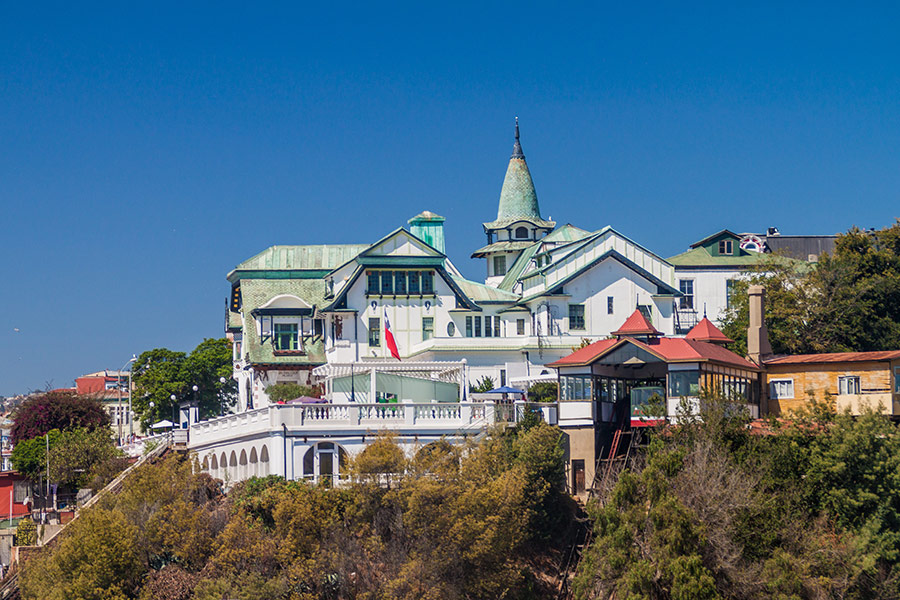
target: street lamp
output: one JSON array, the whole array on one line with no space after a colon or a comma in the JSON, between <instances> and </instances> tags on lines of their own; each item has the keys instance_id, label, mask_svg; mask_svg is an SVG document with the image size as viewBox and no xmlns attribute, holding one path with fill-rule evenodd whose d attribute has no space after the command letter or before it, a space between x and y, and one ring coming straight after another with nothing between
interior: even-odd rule
<instances>
[{"instance_id":1,"label":"street lamp","mask_svg":"<svg viewBox=\"0 0 900 600\"><path fill-rule=\"evenodd\" d=\"M117 383L116 387L117 391L117 407L116 416L118 428L118 442L121 447L123 440L122 412L121 383L121 373L124 368L137 360L137 357L133 354L132 358L125 362L117 373ZM128 400L129 414L131 409L131 369L129 369L129 396Z\"/></svg>"},{"instance_id":2,"label":"street lamp","mask_svg":"<svg viewBox=\"0 0 900 600\"><path fill-rule=\"evenodd\" d=\"M176 415L176 407L175 403L176 399L176 395L171 393L170 397L172 408L173 420L172 418L173 425L174 427L174 422L177 420Z\"/></svg>"},{"instance_id":3,"label":"street lamp","mask_svg":"<svg viewBox=\"0 0 900 600\"><path fill-rule=\"evenodd\" d=\"M192 405L188 409L188 425L191 426L192 416L192 409L196 409L198 416L197 420L199 420L199 403L197 395L199 388L197 385L193 385L192 387L193 393L194 391Z\"/></svg>"},{"instance_id":4,"label":"street lamp","mask_svg":"<svg viewBox=\"0 0 900 600\"><path fill-rule=\"evenodd\" d=\"M217 399L220 406L219 416L224 416L224 408L221 395L223 391L219 390L221 391L217 395ZM218 379L220 383L223 387L227 381L227 379L223 376Z\"/></svg>"}]
</instances>

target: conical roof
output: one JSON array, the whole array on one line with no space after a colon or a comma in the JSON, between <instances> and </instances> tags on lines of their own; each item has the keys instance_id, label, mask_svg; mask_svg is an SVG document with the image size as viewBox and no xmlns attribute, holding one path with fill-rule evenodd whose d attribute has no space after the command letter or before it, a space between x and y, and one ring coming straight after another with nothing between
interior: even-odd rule
<instances>
[{"instance_id":1,"label":"conical roof","mask_svg":"<svg viewBox=\"0 0 900 600\"><path fill-rule=\"evenodd\" d=\"M640 310L636 309L626 320L618 330L611 332L614 336L658 336L662 335L646 318Z\"/></svg>"},{"instance_id":2,"label":"conical roof","mask_svg":"<svg viewBox=\"0 0 900 600\"><path fill-rule=\"evenodd\" d=\"M516 120L515 142L502 187L496 221L484 224L487 229L500 228L516 221L525 220L538 225L552 228L556 223L543 220L541 216L534 184L521 147L519 136L518 120Z\"/></svg>"},{"instance_id":3,"label":"conical roof","mask_svg":"<svg viewBox=\"0 0 900 600\"><path fill-rule=\"evenodd\" d=\"M733 341L717 328L706 316L693 327L685 336L688 339L719 344L724 344L733 343Z\"/></svg>"}]
</instances>

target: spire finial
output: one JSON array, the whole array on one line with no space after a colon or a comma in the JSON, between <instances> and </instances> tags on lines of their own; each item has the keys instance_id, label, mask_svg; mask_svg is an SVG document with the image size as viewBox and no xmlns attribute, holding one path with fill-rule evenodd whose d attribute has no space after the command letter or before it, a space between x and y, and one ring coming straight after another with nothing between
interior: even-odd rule
<instances>
[{"instance_id":1,"label":"spire finial","mask_svg":"<svg viewBox=\"0 0 900 600\"><path fill-rule=\"evenodd\" d=\"M705 301L704 303L704 310L703 315L704 313L704 318L707 318L707 305Z\"/></svg>"},{"instance_id":2,"label":"spire finial","mask_svg":"<svg viewBox=\"0 0 900 600\"><path fill-rule=\"evenodd\" d=\"M522 151L519 138L519 129L518 118L516 115L515 120L515 141L513 151L511 158L524 159L525 157Z\"/></svg>"}]
</instances>

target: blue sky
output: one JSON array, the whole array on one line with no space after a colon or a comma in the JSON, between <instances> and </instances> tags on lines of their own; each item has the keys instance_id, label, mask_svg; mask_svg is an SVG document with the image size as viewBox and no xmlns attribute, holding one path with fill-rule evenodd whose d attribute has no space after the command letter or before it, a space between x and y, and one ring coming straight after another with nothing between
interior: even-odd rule
<instances>
[{"instance_id":1,"label":"blue sky","mask_svg":"<svg viewBox=\"0 0 900 600\"><path fill-rule=\"evenodd\" d=\"M134 353L161 346L188 351L204 338L222 336L228 270L272 244L371 242L426 208L445 216L449 255L467 276L481 278L484 267L467 256L486 241L479 223L492 220L511 146L513 117L520 116L523 145L545 217L595 230L608 224L665 257L720 228L758 232L773 224L784 233L836 233L852 226L883 227L900 215L898 153L900 146L900 8L896 5L769 4L597 3L553 6L549 3L440 3L253 6L221 2L198 4L3 3L0 7L0 269L0 395L70 385L78 374L120 366Z\"/></svg>"}]
</instances>

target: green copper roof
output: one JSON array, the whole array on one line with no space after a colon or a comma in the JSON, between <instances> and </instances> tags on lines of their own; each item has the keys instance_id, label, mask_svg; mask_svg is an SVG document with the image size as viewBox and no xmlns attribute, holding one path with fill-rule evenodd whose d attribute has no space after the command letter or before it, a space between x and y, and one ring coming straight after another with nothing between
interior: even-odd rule
<instances>
[{"instance_id":1,"label":"green copper roof","mask_svg":"<svg viewBox=\"0 0 900 600\"><path fill-rule=\"evenodd\" d=\"M514 303L519 300L518 295L486 285L451 275L451 278L463 292L466 296L477 303L484 302L501 302Z\"/></svg>"},{"instance_id":2,"label":"green copper roof","mask_svg":"<svg viewBox=\"0 0 900 600\"><path fill-rule=\"evenodd\" d=\"M518 252L535 244L535 241L511 241L507 240L494 243L483 247L475 251L471 256L474 258L478 258L494 252Z\"/></svg>"},{"instance_id":3,"label":"green copper roof","mask_svg":"<svg viewBox=\"0 0 900 600\"><path fill-rule=\"evenodd\" d=\"M272 279L254 280L243 280L241 285L242 297L242 310L247 317L249 326L244 329L244 343L248 351L250 363L257 364L317 365L326 363L323 341L318 339L306 346L307 353L303 355L276 356L270 339L261 343L253 318L250 314L252 310L261 306L276 296L282 294L289 294L299 297L309 304L321 306L324 304L325 285L323 279L284 280Z\"/></svg>"},{"instance_id":4,"label":"green copper roof","mask_svg":"<svg viewBox=\"0 0 900 600\"><path fill-rule=\"evenodd\" d=\"M666 261L677 267L706 266L710 266L743 268L755 265L765 261L767 257L771 258L771 255L754 252L750 252L741 256L713 256L706 248L701 246L671 257Z\"/></svg>"},{"instance_id":5,"label":"green copper roof","mask_svg":"<svg viewBox=\"0 0 900 600\"><path fill-rule=\"evenodd\" d=\"M485 223L486 228L500 228L517 221L526 220L540 226L552 227L553 223L542 219L532 178L519 142L518 122L516 122L516 137L513 153L510 160L502 187L497 216L496 220L490 223Z\"/></svg>"},{"instance_id":6,"label":"green copper roof","mask_svg":"<svg viewBox=\"0 0 900 600\"><path fill-rule=\"evenodd\" d=\"M366 244L347 244L345 245L279 245L270 247L253 257L239 264L234 270L324 270L328 271L346 262L370 246Z\"/></svg>"}]
</instances>

